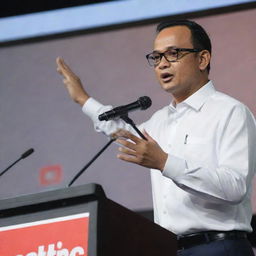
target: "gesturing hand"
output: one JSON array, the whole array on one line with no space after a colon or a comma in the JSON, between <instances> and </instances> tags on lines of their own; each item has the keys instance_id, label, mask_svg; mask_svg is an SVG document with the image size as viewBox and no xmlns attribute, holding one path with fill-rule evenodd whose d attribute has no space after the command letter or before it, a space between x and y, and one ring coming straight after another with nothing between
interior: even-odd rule
<instances>
[{"instance_id":1,"label":"gesturing hand","mask_svg":"<svg viewBox=\"0 0 256 256\"><path fill-rule=\"evenodd\" d=\"M77 103L83 106L86 101L89 97L89 96L85 90L84 89L79 77L72 71L70 67L66 64L62 58L58 57L56 60L57 66L57 71L64 77L63 82L64 83L71 98L73 100Z\"/></svg>"},{"instance_id":2,"label":"gesturing hand","mask_svg":"<svg viewBox=\"0 0 256 256\"><path fill-rule=\"evenodd\" d=\"M168 154L164 152L155 140L144 130L143 133L147 140L147 141L140 138L125 130L122 129L113 134L113 137L118 137L117 142L125 147L119 147L119 151L123 154L118 154L117 157L122 160L140 165L146 167L162 171L165 165L168 155ZM130 141L125 140L129 139Z\"/></svg>"}]
</instances>

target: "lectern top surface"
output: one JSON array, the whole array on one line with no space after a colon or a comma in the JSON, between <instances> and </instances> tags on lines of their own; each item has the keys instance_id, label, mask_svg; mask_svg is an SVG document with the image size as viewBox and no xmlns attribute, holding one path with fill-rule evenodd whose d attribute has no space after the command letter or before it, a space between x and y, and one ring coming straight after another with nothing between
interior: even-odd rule
<instances>
[{"instance_id":1,"label":"lectern top surface","mask_svg":"<svg viewBox=\"0 0 256 256\"><path fill-rule=\"evenodd\" d=\"M88 197L101 198L105 198L105 194L101 186L97 184L92 183L90 184L89 184L77 186L67 188L63 188L55 190L52 190L35 194L23 195L18 197L5 199L1 200L0 207L0 211L23 206L44 203L51 201L67 199L77 197Z\"/></svg>"}]
</instances>

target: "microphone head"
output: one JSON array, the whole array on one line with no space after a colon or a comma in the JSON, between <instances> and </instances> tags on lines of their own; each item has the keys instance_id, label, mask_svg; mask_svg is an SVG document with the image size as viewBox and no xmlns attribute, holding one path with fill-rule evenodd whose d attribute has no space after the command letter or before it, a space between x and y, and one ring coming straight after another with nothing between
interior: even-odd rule
<instances>
[{"instance_id":1,"label":"microphone head","mask_svg":"<svg viewBox=\"0 0 256 256\"><path fill-rule=\"evenodd\" d=\"M138 101L140 105L142 110L144 110L148 108L152 105L152 101L151 101L150 97L147 96L143 96L139 98Z\"/></svg>"},{"instance_id":2,"label":"microphone head","mask_svg":"<svg viewBox=\"0 0 256 256\"><path fill-rule=\"evenodd\" d=\"M35 151L33 150L35 149L31 148L25 152L21 155L22 160L23 159L27 157L33 153Z\"/></svg>"}]
</instances>

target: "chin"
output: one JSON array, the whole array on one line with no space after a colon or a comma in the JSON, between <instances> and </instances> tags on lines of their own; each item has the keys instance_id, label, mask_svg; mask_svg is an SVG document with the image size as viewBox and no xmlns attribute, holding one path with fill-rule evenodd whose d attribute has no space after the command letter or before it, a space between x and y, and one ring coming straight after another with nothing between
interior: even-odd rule
<instances>
[{"instance_id":1,"label":"chin","mask_svg":"<svg viewBox=\"0 0 256 256\"><path fill-rule=\"evenodd\" d=\"M172 83L161 83L161 86L163 90L169 93L171 93L175 92L176 88L177 90L177 85L176 85Z\"/></svg>"}]
</instances>

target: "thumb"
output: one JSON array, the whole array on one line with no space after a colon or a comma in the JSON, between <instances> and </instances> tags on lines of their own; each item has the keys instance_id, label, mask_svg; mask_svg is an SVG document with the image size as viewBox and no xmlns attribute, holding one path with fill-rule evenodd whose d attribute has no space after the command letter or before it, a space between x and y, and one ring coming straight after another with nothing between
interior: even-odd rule
<instances>
[{"instance_id":1,"label":"thumb","mask_svg":"<svg viewBox=\"0 0 256 256\"><path fill-rule=\"evenodd\" d=\"M147 139L148 141L155 142L155 140L149 135L145 129L143 129L143 134Z\"/></svg>"}]
</instances>

